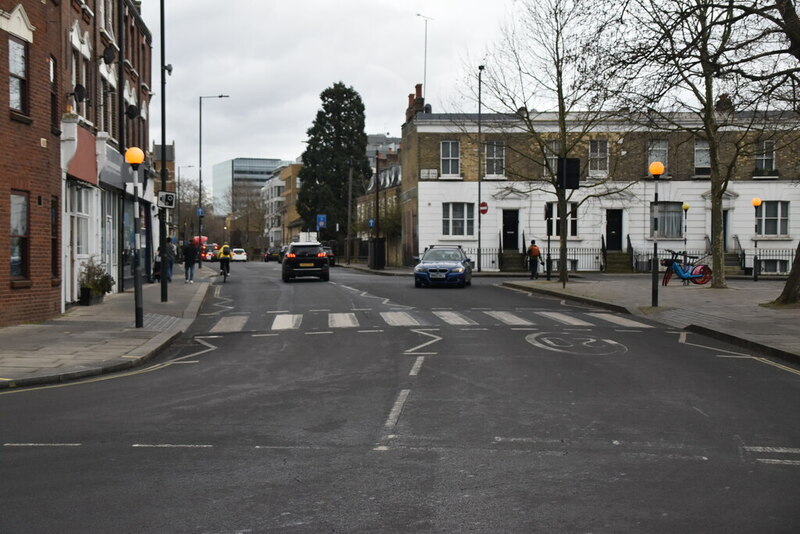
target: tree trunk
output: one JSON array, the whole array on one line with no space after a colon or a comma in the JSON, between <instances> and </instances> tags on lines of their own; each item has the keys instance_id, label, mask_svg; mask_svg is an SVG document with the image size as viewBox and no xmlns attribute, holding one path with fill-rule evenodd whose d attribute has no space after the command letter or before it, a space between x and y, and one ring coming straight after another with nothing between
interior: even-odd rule
<instances>
[{"instance_id":1,"label":"tree trunk","mask_svg":"<svg viewBox=\"0 0 800 534\"><path fill-rule=\"evenodd\" d=\"M776 304L795 304L800 302L800 244L798 244L792 268L789 277L781 295L773 302Z\"/></svg>"},{"instance_id":2,"label":"tree trunk","mask_svg":"<svg viewBox=\"0 0 800 534\"><path fill-rule=\"evenodd\" d=\"M712 266L713 275L711 287L716 288L727 288L724 267L724 252L723 211L723 193L720 179L717 171L712 171L711 188L712 197L711 220L711 232Z\"/></svg>"}]
</instances>

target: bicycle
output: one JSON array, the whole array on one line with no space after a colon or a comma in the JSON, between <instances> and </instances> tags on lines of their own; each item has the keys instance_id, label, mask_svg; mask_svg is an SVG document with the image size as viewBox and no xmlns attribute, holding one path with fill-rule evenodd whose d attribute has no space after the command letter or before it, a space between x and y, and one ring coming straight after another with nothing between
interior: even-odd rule
<instances>
[{"instance_id":1,"label":"bicycle","mask_svg":"<svg viewBox=\"0 0 800 534\"><path fill-rule=\"evenodd\" d=\"M674 273L682 280L684 285L691 283L702 285L708 283L712 278L713 274L711 269L707 264L701 263L708 255L701 256L703 257L686 255L684 251L665 250L673 255L670 259L662 259L659 263L667 267L662 280L662 285L666 287ZM682 255L688 260L683 263L678 260Z\"/></svg>"}]
</instances>

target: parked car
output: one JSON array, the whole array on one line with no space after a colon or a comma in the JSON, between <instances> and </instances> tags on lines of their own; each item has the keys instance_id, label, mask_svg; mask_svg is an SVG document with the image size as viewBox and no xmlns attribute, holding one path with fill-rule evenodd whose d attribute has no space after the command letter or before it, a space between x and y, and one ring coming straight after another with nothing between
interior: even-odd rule
<instances>
[{"instance_id":1,"label":"parked car","mask_svg":"<svg viewBox=\"0 0 800 534\"><path fill-rule=\"evenodd\" d=\"M335 266L335 254L332 248L330 247L322 247L325 252L329 262L330 267Z\"/></svg>"},{"instance_id":2,"label":"parked car","mask_svg":"<svg viewBox=\"0 0 800 534\"><path fill-rule=\"evenodd\" d=\"M266 262L272 261L276 261L280 262L281 256L281 248L279 247L269 248L264 254L263 257L263 261Z\"/></svg>"},{"instance_id":3,"label":"parked car","mask_svg":"<svg viewBox=\"0 0 800 534\"><path fill-rule=\"evenodd\" d=\"M246 250L241 248L233 248L231 251L231 261L248 261L248 256Z\"/></svg>"},{"instance_id":4,"label":"parked car","mask_svg":"<svg viewBox=\"0 0 800 534\"><path fill-rule=\"evenodd\" d=\"M329 281L329 263L325 252L321 244L317 242L297 242L289 245L283 258L282 263L282 280L288 283L292 278L309 276L318 277L324 281Z\"/></svg>"},{"instance_id":5,"label":"parked car","mask_svg":"<svg viewBox=\"0 0 800 534\"><path fill-rule=\"evenodd\" d=\"M414 268L414 282L416 287L439 285L447 285L461 287L471 285L472 269L472 263L460 246L432 246L426 250L421 258L413 257L418 263Z\"/></svg>"}]
</instances>

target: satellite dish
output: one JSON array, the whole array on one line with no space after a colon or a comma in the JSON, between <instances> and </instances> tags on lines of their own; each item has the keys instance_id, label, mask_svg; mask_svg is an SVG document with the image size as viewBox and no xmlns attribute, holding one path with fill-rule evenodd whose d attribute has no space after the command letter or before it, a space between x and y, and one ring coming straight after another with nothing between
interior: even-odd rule
<instances>
[{"instance_id":1,"label":"satellite dish","mask_svg":"<svg viewBox=\"0 0 800 534\"><path fill-rule=\"evenodd\" d=\"M113 63L116 57L116 51L113 46L108 45L104 50L102 56L103 61L107 65Z\"/></svg>"},{"instance_id":2,"label":"satellite dish","mask_svg":"<svg viewBox=\"0 0 800 534\"><path fill-rule=\"evenodd\" d=\"M138 118L140 113L138 107L134 105L129 105L126 110L126 116L130 119L132 120Z\"/></svg>"},{"instance_id":3,"label":"satellite dish","mask_svg":"<svg viewBox=\"0 0 800 534\"><path fill-rule=\"evenodd\" d=\"M85 87L80 84L76 84L72 93L77 103L83 102L86 98L87 91Z\"/></svg>"}]
</instances>

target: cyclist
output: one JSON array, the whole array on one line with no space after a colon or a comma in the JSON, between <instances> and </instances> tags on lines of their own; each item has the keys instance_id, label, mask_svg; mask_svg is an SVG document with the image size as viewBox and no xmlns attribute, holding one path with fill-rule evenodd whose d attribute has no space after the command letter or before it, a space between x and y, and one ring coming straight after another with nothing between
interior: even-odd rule
<instances>
[{"instance_id":1,"label":"cyclist","mask_svg":"<svg viewBox=\"0 0 800 534\"><path fill-rule=\"evenodd\" d=\"M231 249L227 241L221 247L219 252L218 257L220 264L221 269L220 273L230 277L230 264L232 256Z\"/></svg>"}]
</instances>

